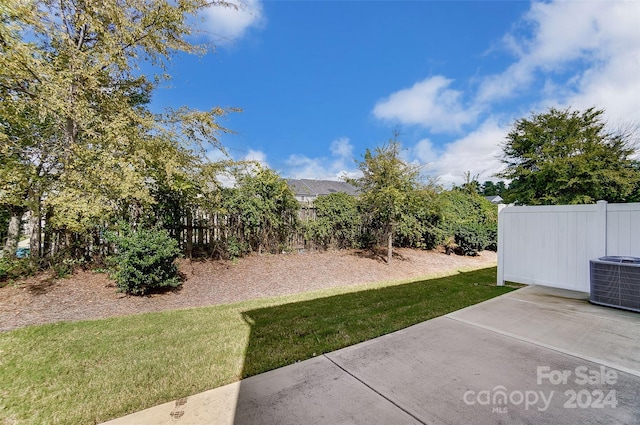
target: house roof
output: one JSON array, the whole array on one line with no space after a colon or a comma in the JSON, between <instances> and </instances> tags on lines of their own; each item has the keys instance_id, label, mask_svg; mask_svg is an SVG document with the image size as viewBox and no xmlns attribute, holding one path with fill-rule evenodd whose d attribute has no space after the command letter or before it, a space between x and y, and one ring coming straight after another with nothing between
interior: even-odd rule
<instances>
[{"instance_id":1,"label":"house roof","mask_svg":"<svg viewBox=\"0 0 640 425\"><path fill-rule=\"evenodd\" d=\"M339 181L304 179L287 179L285 180L296 196L302 196L315 197L323 195L327 195L333 193L345 193L349 195L357 195L357 189L352 185L348 183Z\"/></svg>"},{"instance_id":2,"label":"house roof","mask_svg":"<svg viewBox=\"0 0 640 425\"><path fill-rule=\"evenodd\" d=\"M485 196L485 200L486 199L491 202L497 204L504 200L503 199L500 195L494 195L492 196Z\"/></svg>"}]
</instances>

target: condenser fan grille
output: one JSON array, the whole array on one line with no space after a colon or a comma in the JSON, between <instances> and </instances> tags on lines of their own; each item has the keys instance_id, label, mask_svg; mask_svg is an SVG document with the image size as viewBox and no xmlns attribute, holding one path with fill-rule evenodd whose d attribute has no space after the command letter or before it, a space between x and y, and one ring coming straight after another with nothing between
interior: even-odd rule
<instances>
[{"instance_id":1,"label":"condenser fan grille","mask_svg":"<svg viewBox=\"0 0 640 425\"><path fill-rule=\"evenodd\" d=\"M598 259L590 261L590 302L596 304L625 309L640 312L640 258L630 257L602 257Z\"/></svg>"}]
</instances>

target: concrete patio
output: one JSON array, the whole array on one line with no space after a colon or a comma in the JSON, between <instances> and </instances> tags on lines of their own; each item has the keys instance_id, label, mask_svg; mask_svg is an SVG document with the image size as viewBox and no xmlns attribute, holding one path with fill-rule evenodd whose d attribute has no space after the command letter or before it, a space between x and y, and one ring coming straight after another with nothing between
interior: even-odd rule
<instances>
[{"instance_id":1,"label":"concrete patio","mask_svg":"<svg viewBox=\"0 0 640 425\"><path fill-rule=\"evenodd\" d=\"M379 338L246 379L242 381L148 409L105 423L109 425L179 424L186 425L223 424L512 424L640 424L640 314L588 304L587 294L535 286L531 286Z\"/></svg>"}]
</instances>

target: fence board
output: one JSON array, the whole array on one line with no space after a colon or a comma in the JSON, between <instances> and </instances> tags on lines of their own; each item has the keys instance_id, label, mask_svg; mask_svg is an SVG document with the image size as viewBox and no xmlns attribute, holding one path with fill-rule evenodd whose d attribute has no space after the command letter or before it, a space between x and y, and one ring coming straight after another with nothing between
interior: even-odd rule
<instances>
[{"instance_id":1,"label":"fence board","mask_svg":"<svg viewBox=\"0 0 640 425\"><path fill-rule=\"evenodd\" d=\"M499 249L499 283L507 281L558 287L583 291L588 290L588 259L597 255L598 250L592 248L597 238L597 232L588 230L596 224L598 210L596 205L571 206L509 207L500 209L499 218L499 243L502 253Z\"/></svg>"},{"instance_id":2,"label":"fence board","mask_svg":"<svg viewBox=\"0 0 640 425\"><path fill-rule=\"evenodd\" d=\"M241 226L234 226L233 218L215 213L210 214L197 210L187 214L182 218L178 230L177 239L179 240L180 246L189 256L191 252L205 253L214 251L217 243L225 241L234 236L241 240L242 236ZM295 250L308 249L316 249L312 242L307 240L302 229L298 229L298 231L293 233L287 241L290 248ZM298 219L302 222L306 222L315 220L317 216L315 207L304 205L298 212Z\"/></svg>"},{"instance_id":3,"label":"fence board","mask_svg":"<svg viewBox=\"0 0 640 425\"><path fill-rule=\"evenodd\" d=\"M589 260L606 255L619 255L640 257L640 203L626 204L608 204L601 200L595 205L516 207L501 207L499 211L498 254L498 285L507 281L548 286L589 292L590 286Z\"/></svg>"},{"instance_id":4,"label":"fence board","mask_svg":"<svg viewBox=\"0 0 640 425\"><path fill-rule=\"evenodd\" d=\"M607 234L607 255L631 255L630 253L640 253L640 208L635 208L636 204L611 204L608 209Z\"/></svg>"}]
</instances>

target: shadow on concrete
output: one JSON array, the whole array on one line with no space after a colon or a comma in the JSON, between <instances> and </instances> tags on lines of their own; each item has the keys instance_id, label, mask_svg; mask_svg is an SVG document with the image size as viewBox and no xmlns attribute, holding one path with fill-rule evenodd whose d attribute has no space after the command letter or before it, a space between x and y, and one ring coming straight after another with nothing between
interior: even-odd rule
<instances>
[{"instance_id":1,"label":"shadow on concrete","mask_svg":"<svg viewBox=\"0 0 640 425\"><path fill-rule=\"evenodd\" d=\"M243 378L261 373L390 333L433 318L508 292L513 289L495 286L495 268L464 272L451 276L349 293L243 312L244 321L250 325L250 336L244 360Z\"/></svg>"},{"instance_id":2,"label":"shadow on concrete","mask_svg":"<svg viewBox=\"0 0 640 425\"><path fill-rule=\"evenodd\" d=\"M437 300L439 291L450 291L455 280L463 281L455 299L481 286L472 272L448 278L365 291L245 312L244 319L252 326L242 375L250 377L240 382L237 388L233 424L416 424L435 423L448 424L471 423L638 424L640 420L640 373L634 363L622 368L614 359L636 347L640 321L624 312L603 310L557 290L550 297L545 290L529 287L463 310L450 301ZM598 329L616 327L620 336L608 334L589 342L586 331L599 335ZM411 324L418 324L361 344L351 345ZM352 340L345 339L345 325L358 328ZM407 324L400 324L388 315L412 316ZM431 309L447 315L424 322L432 317L424 312ZM299 360L303 360L285 368L269 370ZM563 374L568 378L563 382L554 381Z\"/></svg>"},{"instance_id":3,"label":"shadow on concrete","mask_svg":"<svg viewBox=\"0 0 640 425\"><path fill-rule=\"evenodd\" d=\"M514 288L495 287L495 268L468 272L463 272L452 276L361 291L248 311L243 314L244 321L250 325L250 334L244 358L243 378L254 376L250 382L242 381L238 393L234 423L306 423L310 417L318 418L319 423L337 423L343 420L338 412L351 409L351 404L365 403L357 408L360 423L385 417L388 423L395 423L406 415L379 403L379 397L372 393L361 401L349 397L353 381L337 366L321 355L393 332L457 310L468 305L506 293ZM290 364L293 381L277 379L263 380L263 373ZM328 400L335 408L336 416L327 411L313 411L313 404L309 399L319 399L324 397L323 410ZM280 392L287 393L288 402L282 405L277 399ZM290 385L299 378L298 388L291 399ZM270 404L275 410L268 414L263 414ZM264 399L261 394L273 392L275 394ZM294 405L300 412L290 412ZM328 381L332 388L324 388Z\"/></svg>"},{"instance_id":4,"label":"shadow on concrete","mask_svg":"<svg viewBox=\"0 0 640 425\"><path fill-rule=\"evenodd\" d=\"M286 424L448 424L640 424L640 314L590 305L581 294L563 290L529 286L365 342L322 354L346 343L342 323L379 333L387 320L381 312L392 314L403 307L389 302L403 294L394 291L405 290L413 308L424 309L422 302L437 302L438 292L454 284L450 279L435 280L247 311L243 317L251 327L243 374L250 375L299 359L310 358L221 387L111 421L109 425L127 425ZM474 272L455 276L454 281L465 281L459 296L482 285ZM294 354L284 354L283 346L295 347ZM369 315L370 321L353 322Z\"/></svg>"}]
</instances>

